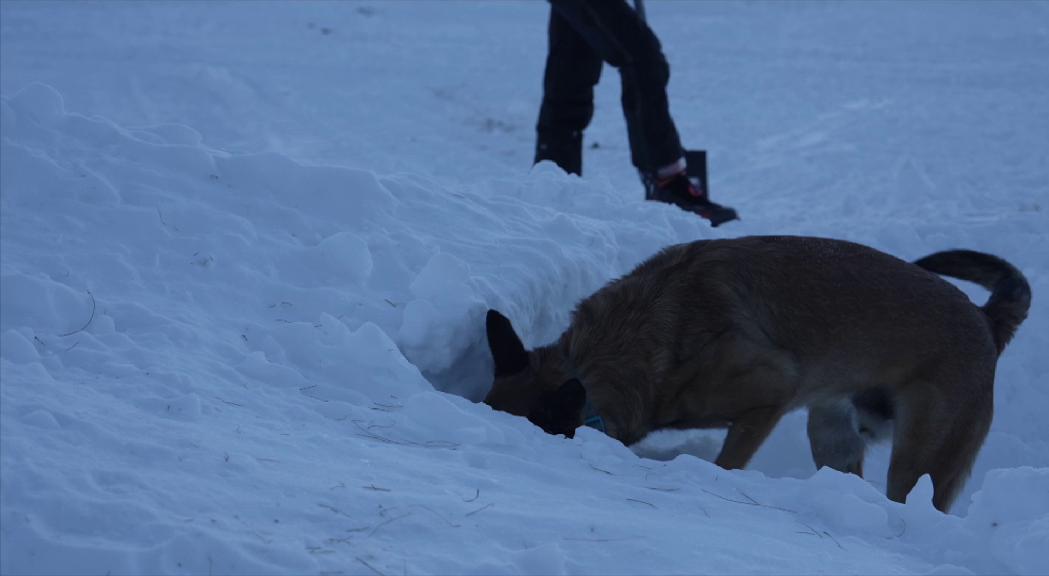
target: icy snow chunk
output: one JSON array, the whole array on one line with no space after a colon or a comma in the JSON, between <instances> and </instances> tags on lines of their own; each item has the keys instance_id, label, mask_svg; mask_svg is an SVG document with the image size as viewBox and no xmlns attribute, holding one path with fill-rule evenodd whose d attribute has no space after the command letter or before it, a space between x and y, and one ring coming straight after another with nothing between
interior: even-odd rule
<instances>
[{"instance_id":1,"label":"icy snow chunk","mask_svg":"<svg viewBox=\"0 0 1049 576\"><path fill-rule=\"evenodd\" d=\"M278 207L293 212L307 220L338 222L338 230L366 231L382 217L390 213L397 201L371 172L328 166L304 166L285 156L268 153L215 159L219 179L233 188L256 194L269 193ZM278 213L268 221L258 219L257 226L287 226L284 216Z\"/></svg>"},{"instance_id":2,"label":"icy snow chunk","mask_svg":"<svg viewBox=\"0 0 1049 576\"><path fill-rule=\"evenodd\" d=\"M439 303L461 300L464 293L469 290L470 267L459 258L442 252L438 252L432 256L413 281L410 288L413 295Z\"/></svg>"},{"instance_id":3,"label":"icy snow chunk","mask_svg":"<svg viewBox=\"0 0 1049 576\"><path fill-rule=\"evenodd\" d=\"M198 131L191 127L181 124L162 124L141 129L143 132L147 132L160 138L164 143L176 145L191 146L200 146L203 141L203 137Z\"/></svg>"},{"instance_id":4,"label":"icy snow chunk","mask_svg":"<svg viewBox=\"0 0 1049 576\"><path fill-rule=\"evenodd\" d=\"M17 330L10 329L4 331L0 337L0 358L11 361L18 364L24 364L37 361L39 360L39 355L29 338Z\"/></svg>"},{"instance_id":5,"label":"icy snow chunk","mask_svg":"<svg viewBox=\"0 0 1049 576\"><path fill-rule=\"evenodd\" d=\"M37 409L29 412L22 416L21 420L28 425L40 428L55 430L61 428L61 426L50 411L42 409Z\"/></svg>"},{"instance_id":6,"label":"icy snow chunk","mask_svg":"<svg viewBox=\"0 0 1049 576\"><path fill-rule=\"evenodd\" d=\"M232 545L214 533L214 527L206 531L197 527L191 527L157 544L155 553L150 555L151 564L129 572L164 574L178 573L191 574L262 574L274 572L272 566L263 562L282 550L272 546L273 552L264 556L254 552L248 547L240 545ZM287 571L303 573L307 571L305 562L302 562Z\"/></svg>"},{"instance_id":7,"label":"icy snow chunk","mask_svg":"<svg viewBox=\"0 0 1049 576\"><path fill-rule=\"evenodd\" d=\"M475 341L477 321L483 307L470 281L470 270L468 264L453 256L439 252L432 256L411 284L410 291L418 298L407 304L397 338L408 357L422 369L436 372L444 370L451 366L457 356Z\"/></svg>"},{"instance_id":8,"label":"icy snow chunk","mask_svg":"<svg viewBox=\"0 0 1049 576\"><path fill-rule=\"evenodd\" d=\"M9 131L14 128L17 121L17 116L15 110L10 106L8 98L0 98L0 135L7 136L9 135Z\"/></svg>"},{"instance_id":9,"label":"icy snow chunk","mask_svg":"<svg viewBox=\"0 0 1049 576\"><path fill-rule=\"evenodd\" d=\"M856 495L869 502L884 501L884 495L868 481L856 475L841 472L828 467L824 467L819 469L809 478L804 483L805 488L815 493L825 494L827 492L848 492Z\"/></svg>"},{"instance_id":10,"label":"icy snow chunk","mask_svg":"<svg viewBox=\"0 0 1049 576\"><path fill-rule=\"evenodd\" d=\"M1025 529L1013 530L1016 537L1016 542L1010 545L1008 536L1002 536L1001 543L994 552L999 559L1015 568L1018 573L1032 575L1049 573L1049 532L1049 514L1029 524Z\"/></svg>"},{"instance_id":11,"label":"icy snow chunk","mask_svg":"<svg viewBox=\"0 0 1049 576\"><path fill-rule=\"evenodd\" d=\"M11 108L20 113L28 116L43 126L52 126L65 116L64 100L62 96L56 89L49 85L41 83L32 83L11 97L9 101Z\"/></svg>"},{"instance_id":12,"label":"icy snow chunk","mask_svg":"<svg viewBox=\"0 0 1049 576\"><path fill-rule=\"evenodd\" d=\"M373 267L372 255L366 242L354 234L347 232L340 232L327 237L316 246L294 250L282 257L279 266L282 278L295 285L313 286L318 280L325 283L363 285L370 278Z\"/></svg>"},{"instance_id":13,"label":"icy snow chunk","mask_svg":"<svg viewBox=\"0 0 1049 576\"><path fill-rule=\"evenodd\" d=\"M458 357L473 341L476 334L471 328L475 326L480 314L480 304L463 302L439 308L425 300L414 300L405 307L404 315L397 339L406 356L421 369L433 372L439 372L449 369Z\"/></svg>"},{"instance_id":14,"label":"icy snow chunk","mask_svg":"<svg viewBox=\"0 0 1049 576\"><path fill-rule=\"evenodd\" d=\"M191 393L173 398L167 402L165 410L165 416L173 419L185 421L194 421L200 418L202 411L200 398L197 394Z\"/></svg>"},{"instance_id":15,"label":"icy snow chunk","mask_svg":"<svg viewBox=\"0 0 1049 576\"><path fill-rule=\"evenodd\" d=\"M55 203L64 202L71 195L70 191L83 183L72 181L66 172L49 157L39 152L5 141L0 146L0 154L3 158L3 168L0 172L0 195L14 207L30 206L35 207L51 206Z\"/></svg>"},{"instance_id":16,"label":"icy snow chunk","mask_svg":"<svg viewBox=\"0 0 1049 576\"><path fill-rule=\"evenodd\" d=\"M973 495L973 503L970 508L969 518L1001 523L1005 522L1035 520L1049 515L1049 468L1019 467L1021 468L991 470L986 474L982 490Z\"/></svg>"},{"instance_id":17,"label":"icy snow chunk","mask_svg":"<svg viewBox=\"0 0 1049 576\"><path fill-rule=\"evenodd\" d=\"M427 333L432 325L437 323L436 319L440 314L434 306L425 300L414 300L406 306L401 326L398 335L398 339L404 347L413 348L425 348Z\"/></svg>"},{"instance_id":18,"label":"icy snow chunk","mask_svg":"<svg viewBox=\"0 0 1049 576\"><path fill-rule=\"evenodd\" d=\"M883 507L866 501L853 493L829 493L819 497L811 498L809 502L811 508L816 511L831 525L849 530L877 532L884 531L888 523L888 514Z\"/></svg>"},{"instance_id":19,"label":"icy snow chunk","mask_svg":"<svg viewBox=\"0 0 1049 576\"><path fill-rule=\"evenodd\" d=\"M1049 574L1049 492L1049 468L1020 468L991 470L987 473L981 490L974 495L966 523L979 533L985 534L989 542L990 553L998 560L1019 574Z\"/></svg>"},{"instance_id":20,"label":"icy snow chunk","mask_svg":"<svg viewBox=\"0 0 1049 576\"><path fill-rule=\"evenodd\" d=\"M107 152L118 152L114 155L123 154L127 155L133 146L153 146L144 142L135 139L125 130L109 119L96 116L88 117L72 113L65 118L61 128L64 135L101 147L112 147ZM140 158L130 158L136 160Z\"/></svg>"},{"instance_id":21,"label":"icy snow chunk","mask_svg":"<svg viewBox=\"0 0 1049 576\"><path fill-rule=\"evenodd\" d=\"M267 354L262 351L253 351L244 356L242 362L235 367L237 371L250 380L261 382L274 386L281 387L285 386L289 387L293 386L304 387L308 382L301 373L289 367L277 362L272 362L267 359ZM277 345L272 340L268 344Z\"/></svg>"},{"instance_id":22,"label":"icy snow chunk","mask_svg":"<svg viewBox=\"0 0 1049 576\"><path fill-rule=\"evenodd\" d=\"M142 573L133 555L128 553L129 546L121 542L106 542L103 548L99 537L88 539L69 536L69 521L49 523L45 518L51 510L60 511L70 507L69 503L76 494L58 492L51 497L57 503L45 508L44 514L23 503L19 499L22 494L10 493L12 505L5 504L1 522L4 527L4 553L0 558L0 572L7 574L68 574L75 571L70 567L103 566L112 573L123 574ZM59 533L55 526L65 528Z\"/></svg>"},{"instance_id":23,"label":"icy snow chunk","mask_svg":"<svg viewBox=\"0 0 1049 576\"><path fill-rule=\"evenodd\" d=\"M926 576L957 576L959 575L964 576L974 574L971 570L961 567L949 564L945 564L936 567L926 573Z\"/></svg>"},{"instance_id":24,"label":"icy snow chunk","mask_svg":"<svg viewBox=\"0 0 1049 576\"><path fill-rule=\"evenodd\" d=\"M348 370L349 381L345 384L357 392L364 393L374 401L387 401L392 397L405 398L418 392L433 389L415 367L401 354L396 345L381 328L370 322L366 322L348 337L346 349L342 352L345 356L343 361Z\"/></svg>"},{"instance_id":25,"label":"icy snow chunk","mask_svg":"<svg viewBox=\"0 0 1049 576\"><path fill-rule=\"evenodd\" d=\"M925 473L918 481L906 498L906 502L911 505L917 503L931 508L934 491L934 487L930 476Z\"/></svg>"},{"instance_id":26,"label":"icy snow chunk","mask_svg":"<svg viewBox=\"0 0 1049 576\"><path fill-rule=\"evenodd\" d=\"M568 175L563 169L554 162L549 160L543 160L533 165L529 174L534 177L543 177L548 178L567 177Z\"/></svg>"},{"instance_id":27,"label":"icy snow chunk","mask_svg":"<svg viewBox=\"0 0 1049 576\"><path fill-rule=\"evenodd\" d=\"M463 569L462 575L467 576L496 576L517 574L510 565L497 563L491 560L479 559L477 562Z\"/></svg>"},{"instance_id":28,"label":"icy snow chunk","mask_svg":"<svg viewBox=\"0 0 1049 576\"><path fill-rule=\"evenodd\" d=\"M433 389L379 326L367 321L352 332L342 321L328 314L321 314L316 322L292 322L282 325L281 330L272 334L272 340L264 343L267 352L258 351L248 354L237 368L244 375L283 387L295 386L302 389L304 395L327 402L342 402L359 405L375 402L391 404L419 392Z\"/></svg>"},{"instance_id":29,"label":"icy snow chunk","mask_svg":"<svg viewBox=\"0 0 1049 576\"><path fill-rule=\"evenodd\" d=\"M85 326L91 317L92 311L92 298L88 293L75 291L69 287L41 276L31 276L20 274L13 274L0 277L0 305L4 311L0 319L0 329L26 327L38 332L50 333L57 335L75 331Z\"/></svg>"},{"instance_id":30,"label":"icy snow chunk","mask_svg":"<svg viewBox=\"0 0 1049 576\"><path fill-rule=\"evenodd\" d=\"M481 411L472 412L466 407L456 406L456 400L463 401L459 398L437 392L423 394L418 394L407 400L398 414L410 423L422 440L429 441L442 441L457 444L480 444L485 442L500 443L505 442L505 434L487 418L483 418Z\"/></svg>"},{"instance_id":31,"label":"icy snow chunk","mask_svg":"<svg viewBox=\"0 0 1049 576\"><path fill-rule=\"evenodd\" d=\"M584 427L577 430L575 442L579 444L579 454L584 460L592 465L603 467L607 466L614 467L625 461L629 462L637 460L637 456L626 446L620 442L588 427Z\"/></svg>"},{"instance_id":32,"label":"icy snow chunk","mask_svg":"<svg viewBox=\"0 0 1049 576\"><path fill-rule=\"evenodd\" d=\"M894 510L896 505L887 500L881 492L868 481L858 476L823 467L809 478L795 483L786 484L793 493L788 493L786 499L793 502L790 506L805 511L805 515L812 515L833 532L841 534L868 534L883 538L897 537L901 530L900 521L890 510ZM929 502L909 518L926 518L925 513L938 517L943 515L934 510Z\"/></svg>"},{"instance_id":33,"label":"icy snow chunk","mask_svg":"<svg viewBox=\"0 0 1049 576\"><path fill-rule=\"evenodd\" d=\"M557 543L550 543L513 553L509 557L516 566L518 574L552 575L565 574L565 554Z\"/></svg>"}]
</instances>

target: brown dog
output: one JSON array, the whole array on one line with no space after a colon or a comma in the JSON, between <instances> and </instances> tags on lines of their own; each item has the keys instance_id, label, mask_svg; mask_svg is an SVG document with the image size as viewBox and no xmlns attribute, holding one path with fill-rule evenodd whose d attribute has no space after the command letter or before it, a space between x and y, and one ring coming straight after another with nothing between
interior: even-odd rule
<instances>
[{"instance_id":1,"label":"brown dog","mask_svg":"<svg viewBox=\"0 0 1049 576\"><path fill-rule=\"evenodd\" d=\"M811 406L809 431L815 463L862 474L865 422L896 420L887 494L901 503L923 473L932 476L935 507L946 512L966 479L992 420L996 359L1026 315L1030 300L1029 284L1015 267L996 257L972 251L939 252L911 264L873 249L844 241L799 237L748 237L739 239L702 241L670 247L578 304L569 328L555 343L527 352L507 319L489 310L486 333L496 366L495 382L485 402L496 409L525 416L550 433L572 435L588 411L600 416L608 434L629 445L659 428L728 427L728 433L716 463L725 468L743 468L785 412L803 406ZM962 292L935 274L973 281L991 290L989 302L979 309Z\"/></svg>"}]
</instances>

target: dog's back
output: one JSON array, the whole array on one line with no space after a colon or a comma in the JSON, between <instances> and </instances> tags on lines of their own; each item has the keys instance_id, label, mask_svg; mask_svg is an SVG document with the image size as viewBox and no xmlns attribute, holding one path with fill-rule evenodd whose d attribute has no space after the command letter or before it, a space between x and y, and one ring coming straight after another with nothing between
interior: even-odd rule
<instances>
[{"instance_id":1,"label":"dog's back","mask_svg":"<svg viewBox=\"0 0 1049 576\"><path fill-rule=\"evenodd\" d=\"M813 393L837 394L874 384L889 385L911 375L928 356L969 354L993 361L996 344L986 328L986 319L961 291L933 274L891 256L857 244L817 238L791 237L752 237L735 240L707 241L669 247L624 277L614 281L581 303L574 316L571 331L571 357L581 371L615 357L619 362L634 361L643 369L669 375L694 362L697 351L715 339L730 336L750 342L757 350L792 356L798 379L807 383L797 400L805 404ZM675 384L656 378L659 387ZM877 382L867 381L872 373L878 373Z\"/></svg>"}]
</instances>

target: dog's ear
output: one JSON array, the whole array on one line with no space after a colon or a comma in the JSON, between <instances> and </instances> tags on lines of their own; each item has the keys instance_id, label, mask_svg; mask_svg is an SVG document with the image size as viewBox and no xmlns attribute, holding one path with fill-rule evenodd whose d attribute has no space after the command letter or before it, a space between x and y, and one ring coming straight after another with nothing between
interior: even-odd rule
<instances>
[{"instance_id":1,"label":"dog's ear","mask_svg":"<svg viewBox=\"0 0 1049 576\"><path fill-rule=\"evenodd\" d=\"M562 434L569 438L573 438L575 431L582 423L582 414L586 400L586 390L578 379L573 378L562 384L559 388L544 393L529 415L529 420L550 434L557 435Z\"/></svg>"},{"instance_id":2,"label":"dog's ear","mask_svg":"<svg viewBox=\"0 0 1049 576\"><path fill-rule=\"evenodd\" d=\"M486 318L486 328L488 344L495 363L495 377L511 375L521 372L527 368L529 361L528 355L520 339L515 332L510 321L498 311L488 310Z\"/></svg>"}]
</instances>

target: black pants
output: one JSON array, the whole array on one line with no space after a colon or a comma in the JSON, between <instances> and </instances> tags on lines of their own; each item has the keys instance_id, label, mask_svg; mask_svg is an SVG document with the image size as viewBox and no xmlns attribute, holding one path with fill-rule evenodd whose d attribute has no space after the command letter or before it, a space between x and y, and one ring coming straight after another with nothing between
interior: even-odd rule
<instances>
[{"instance_id":1,"label":"black pants","mask_svg":"<svg viewBox=\"0 0 1049 576\"><path fill-rule=\"evenodd\" d=\"M600 77L603 61L619 69L622 85L622 105L627 125L633 165L643 172L650 173L679 159L683 152L677 131L670 116L666 88L669 78L669 67L656 36L625 0L553 0L549 24L549 48L544 79L544 95L537 127L536 161L552 160L569 173L582 173L582 133L593 116L593 89Z\"/></svg>"}]
</instances>

